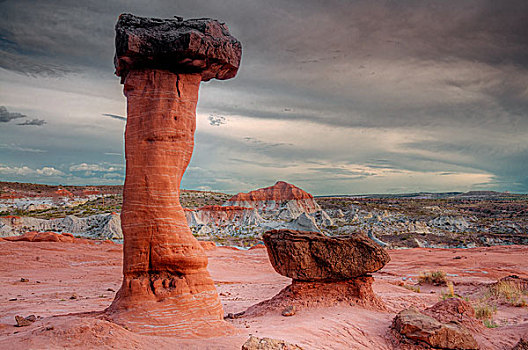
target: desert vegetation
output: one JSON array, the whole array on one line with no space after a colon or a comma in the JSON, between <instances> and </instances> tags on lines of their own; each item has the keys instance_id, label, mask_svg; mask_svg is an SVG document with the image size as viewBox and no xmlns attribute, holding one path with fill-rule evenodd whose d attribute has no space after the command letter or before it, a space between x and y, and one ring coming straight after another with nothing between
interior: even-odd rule
<instances>
[{"instance_id":1,"label":"desert vegetation","mask_svg":"<svg viewBox=\"0 0 528 350\"><path fill-rule=\"evenodd\" d=\"M424 284L431 284L437 286L442 286L447 285L448 282L446 273L445 272L440 270L435 270L437 271L425 271L420 273L418 277L418 279L419 283ZM451 289L452 287L452 282L451 284Z\"/></svg>"}]
</instances>

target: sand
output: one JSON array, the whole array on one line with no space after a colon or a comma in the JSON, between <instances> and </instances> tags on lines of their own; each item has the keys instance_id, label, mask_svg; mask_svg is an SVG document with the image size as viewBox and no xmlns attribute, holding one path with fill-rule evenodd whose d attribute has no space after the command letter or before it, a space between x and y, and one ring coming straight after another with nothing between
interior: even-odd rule
<instances>
[{"instance_id":1,"label":"sand","mask_svg":"<svg viewBox=\"0 0 528 350\"><path fill-rule=\"evenodd\" d=\"M393 349L394 340L389 331L390 323L397 312L411 305L424 308L438 302L445 287L421 286L421 293L416 293L398 285L401 281L412 284L422 270L445 270L455 285L455 291L472 299L487 284L512 274L528 278L528 246L503 246L469 249L410 249L389 251L392 261L375 275L374 290L386 304L387 311L368 310L357 306L337 306L298 310L294 316L288 317L281 316L281 310L272 310L261 316L227 320L236 327L238 333L227 337L207 339L180 339L175 337L139 335L105 319L102 311L109 306L120 285L122 250L119 244L81 241L76 243L35 242L0 242L0 349L44 349L79 348L140 349L172 348L177 349L239 349L250 334L275 338L298 344L306 349ZM245 251L221 247L207 252L210 271L218 290L225 314L243 311L252 305L272 297L289 284L290 280L276 273L268 260L265 248ZM501 327L490 329L486 328L476 337L482 349L510 349L521 337L528 338L528 309L501 305L493 318ZM38 321L27 327L15 327L14 315L26 316L36 314ZM21 277L30 280L21 283Z\"/></svg>"}]
</instances>

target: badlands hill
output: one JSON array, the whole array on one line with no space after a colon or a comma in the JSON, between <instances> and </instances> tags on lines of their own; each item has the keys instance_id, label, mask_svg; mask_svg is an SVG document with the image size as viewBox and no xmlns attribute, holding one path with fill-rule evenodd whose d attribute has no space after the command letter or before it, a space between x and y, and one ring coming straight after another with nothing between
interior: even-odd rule
<instances>
[{"instance_id":1,"label":"badlands hill","mask_svg":"<svg viewBox=\"0 0 528 350\"><path fill-rule=\"evenodd\" d=\"M419 193L403 195L339 196L316 197L294 185L281 181L273 185L233 196L217 192L181 190L180 198L189 225L194 235L203 240L210 240L223 245L249 246L258 242L263 232L273 229L289 229L322 232L332 235L341 235L362 233L388 247L469 247L508 244L528 244L528 196L523 195L485 191L462 193ZM54 186L0 182L0 237L22 234L28 230L64 232L87 238L121 240L120 215L122 200L122 186Z\"/></svg>"},{"instance_id":2,"label":"badlands hill","mask_svg":"<svg viewBox=\"0 0 528 350\"><path fill-rule=\"evenodd\" d=\"M251 191L247 193L240 193L234 196L225 203L225 205L245 206L249 207L256 208L262 211L268 211L282 209L285 204L290 203L294 205L298 210L312 213L321 209L317 204L312 195L293 185L282 181L278 181L272 186Z\"/></svg>"},{"instance_id":3,"label":"badlands hill","mask_svg":"<svg viewBox=\"0 0 528 350\"><path fill-rule=\"evenodd\" d=\"M204 207L186 211L187 219L193 233L197 236L205 238L217 236L221 238L236 237L243 237L247 239L258 239L263 232L274 229L288 229L320 232L319 225L323 225L325 220L330 223L330 218L319 206L312 195L293 185L279 180L275 185L245 193L240 193L234 196L224 203L222 207Z\"/></svg>"}]
</instances>

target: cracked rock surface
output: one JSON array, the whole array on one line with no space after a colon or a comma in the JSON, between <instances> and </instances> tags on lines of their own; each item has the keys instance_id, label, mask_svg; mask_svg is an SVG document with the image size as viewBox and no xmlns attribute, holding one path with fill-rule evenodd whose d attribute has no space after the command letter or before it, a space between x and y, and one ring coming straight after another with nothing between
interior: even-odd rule
<instances>
[{"instance_id":1,"label":"cracked rock surface","mask_svg":"<svg viewBox=\"0 0 528 350\"><path fill-rule=\"evenodd\" d=\"M369 274L379 270L391 260L383 248L367 238L360 236L350 236L330 237L320 233L289 230L273 230L263 234L263 239L268 251L271 263L277 272L298 281L335 281L346 280Z\"/></svg>"},{"instance_id":2,"label":"cracked rock surface","mask_svg":"<svg viewBox=\"0 0 528 350\"><path fill-rule=\"evenodd\" d=\"M140 17L130 14L122 14L117 21L115 42L116 48L115 60L116 74L121 77L123 81L131 70L147 68L168 70L174 73L199 73L203 82L214 78L223 80L232 78L236 75L240 63L242 50L240 42L230 34L226 25L214 19L204 18L184 20L180 17L165 19Z\"/></svg>"}]
</instances>

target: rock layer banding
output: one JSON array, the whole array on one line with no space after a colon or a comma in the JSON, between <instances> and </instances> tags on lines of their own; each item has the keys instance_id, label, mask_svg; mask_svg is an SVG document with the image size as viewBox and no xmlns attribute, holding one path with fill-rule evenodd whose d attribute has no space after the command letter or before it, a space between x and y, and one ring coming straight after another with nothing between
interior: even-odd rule
<instances>
[{"instance_id":1,"label":"rock layer banding","mask_svg":"<svg viewBox=\"0 0 528 350\"><path fill-rule=\"evenodd\" d=\"M241 45L229 32L225 25L213 19L165 19L143 18L123 13L116 24L116 74L121 77L127 102L127 122L125 134L126 173L121 218L124 238L123 283L107 313L113 320L141 333L187 336L209 336L221 334L228 328L223 321L223 311L213 282L207 270L207 258L201 245L192 235L179 200L180 181L190 161L193 150L197 99L200 82L212 79L228 79L235 76L241 59Z\"/></svg>"}]
</instances>

